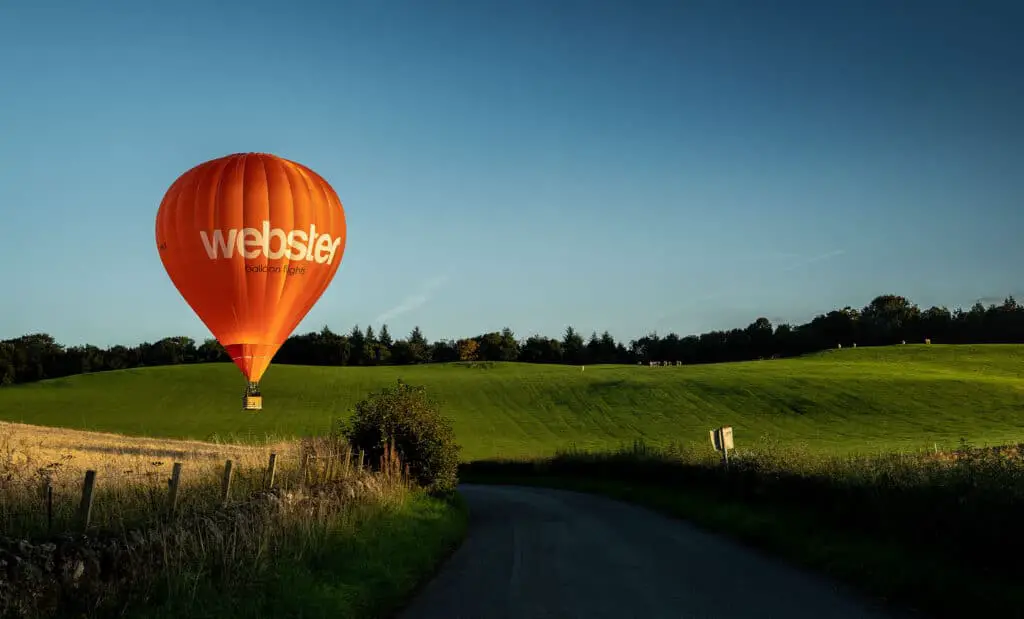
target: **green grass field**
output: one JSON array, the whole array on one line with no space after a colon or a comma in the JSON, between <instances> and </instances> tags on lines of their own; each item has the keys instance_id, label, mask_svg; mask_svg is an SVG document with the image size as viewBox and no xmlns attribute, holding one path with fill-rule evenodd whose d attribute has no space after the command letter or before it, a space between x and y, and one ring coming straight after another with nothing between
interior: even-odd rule
<instances>
[{"instance_id":1,"label":"green grass field","mask_svg":"<svg viewBox=\"0 0 1024 619\"><path fill-rule=\"evenodd\" d=\"M333 417L346 415L360 398L398 378L425 386L454 420L464 459L504 456L546 455L572 444L587 448L613 447L640 437L653 444L708 441L707 430L716 425L733 425L738 447L767 434L785 443L804 443L812 449L840 452L952 447L963 437L978 445L1024 441L1024 345L960 346L910 345L831 351L802 358L686 367L608 366L549 366L509 363L473 367L461 364L373 368L272 366L263 380L264 410L254 414L239 410L243 377L231 363L149 368L78 376L0 389L0 420L162 437L233 440L259 440L325 431Z\"/></svg>"}]
</instances>

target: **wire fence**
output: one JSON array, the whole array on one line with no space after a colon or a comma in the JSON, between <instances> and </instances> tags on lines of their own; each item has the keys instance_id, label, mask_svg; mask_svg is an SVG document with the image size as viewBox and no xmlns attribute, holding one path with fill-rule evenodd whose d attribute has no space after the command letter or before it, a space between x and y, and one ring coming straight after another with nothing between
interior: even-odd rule
<instances>
[{"instance_id":1,"label":"wire fence","mask_svg":"<svg viewBox=\"0 0 1024 619\"><path fill-rule=\"evenodd\" d=\"M338 441L307 439L287 450L269 451L263 464L255 464L252 457L228 457L222 460L153 460L144 464L87 468L83 471L67 468L67 462L53 462L29 474L15 475L0 466L0 533L10 536L35 533L82 532L98 529L123 530L247 499L260 492L293 493L308 488L364 475L371 469L408 479L408 469L402 470L392 450L387 450L372 467L364 453Z\"/></svg>"}]
</instances>

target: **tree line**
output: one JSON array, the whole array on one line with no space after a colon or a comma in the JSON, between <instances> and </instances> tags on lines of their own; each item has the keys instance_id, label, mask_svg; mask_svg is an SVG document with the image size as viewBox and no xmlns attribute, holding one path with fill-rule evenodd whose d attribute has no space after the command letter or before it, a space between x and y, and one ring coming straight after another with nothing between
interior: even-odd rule
<instances>
[{"instance_id":1,"label":"tree line","mask_svg":"<svg viewBox=\"0 0 1024 619\"><path fill-rule=\"evenodd\" d=\"M776 326L762 316L746 327L686 336L652 333L626 343L616 340L607 332L586 337L569 325L559 339L537 335L518 339L510 328L456 340L428 341L417 325L406 338L394 339L385 324L376 332L371 325L364 330L357 325L347 333L337 333L328 328L289 337L272 360L277 364L374 366L469 361L515 361L532 363L597 364L662 361L698 364L794 356L841 346L872 346L929 340L934 343L1024 343L1024 307L1008 296L1001 305L975 303L969 310L934 307L922 310L904 296L881 294L860 310L848 306L822 314L803 325L780 324ZM212 337L198 345L192 338L177 336L131 346L63 346L47 333L37 333L0 341L0 385L18 384L77 374L149 366L230 361L222 346Z\"/></svg>"}]
</instances>

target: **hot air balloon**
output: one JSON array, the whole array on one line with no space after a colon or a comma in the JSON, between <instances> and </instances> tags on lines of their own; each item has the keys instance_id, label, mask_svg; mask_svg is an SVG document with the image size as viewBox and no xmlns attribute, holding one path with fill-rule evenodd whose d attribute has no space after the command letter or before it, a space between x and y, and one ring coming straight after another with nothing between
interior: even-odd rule
<instances>
[{"instance_id":1,"label":"hot air balloon","mask_svg":"<svg viewBox=\"0 0 1024 619\"><path fill-rule=\"evenodd\" d=\"M341 262L346 243L346 222L343 206L333 188L317 173L298 163L271 154L239 153L207 161L185 172L168 188L156 215L156 240L160 258L174 286L224 348L248 381L243 397L243 409L256 410L263 408L259 382L276 352L329 286Z\"/></svg>"}]
</instances>

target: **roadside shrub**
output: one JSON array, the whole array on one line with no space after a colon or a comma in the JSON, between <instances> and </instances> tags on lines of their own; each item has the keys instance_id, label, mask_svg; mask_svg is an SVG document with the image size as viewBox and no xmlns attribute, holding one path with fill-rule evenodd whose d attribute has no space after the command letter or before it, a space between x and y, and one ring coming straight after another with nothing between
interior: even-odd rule
<instances>
[{"instance_id":1,"label":"roadside shrub","mask_svg":"<svg viewBox=\"0 0 1024 619\"><path fill-rule=\"evenodd\" d=\"M388 444L392 442L401 462L408 465L410 477L420 485L436 493L446 493L454 490L458 480L458 463L459 447L456 443L451 420L441 415L437 404L428 398L424 387L408 385L399 379L396 385L371 394L356 405L354 414L350 419L339 422L336 429L357 449L365 450L371 463L379 462Z\"/></svg>"}]
</instances>

